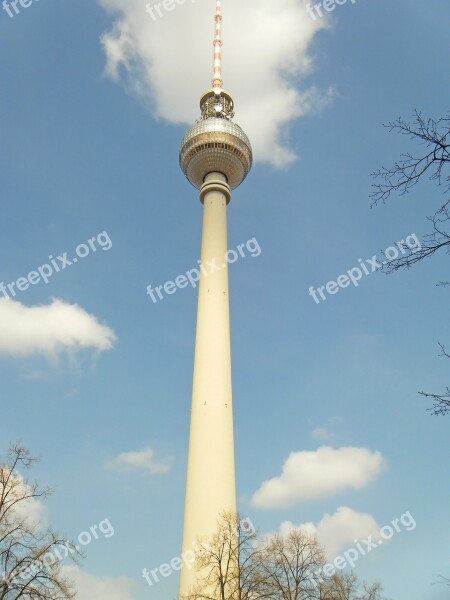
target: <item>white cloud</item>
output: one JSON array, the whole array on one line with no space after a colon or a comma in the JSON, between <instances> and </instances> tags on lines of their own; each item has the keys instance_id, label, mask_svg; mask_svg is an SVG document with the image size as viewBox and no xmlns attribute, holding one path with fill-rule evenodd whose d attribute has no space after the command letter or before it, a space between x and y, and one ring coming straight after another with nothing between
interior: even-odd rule
<instances>
[{"instance_id":1,"label":"white cloud","mask_svg":"<svg viewBox=\"0 0 450 600\"><path fill-rule=\"evenodd\" d=\"M311 433L312 437L317 440L323 441L327 441L330 437L330 435L326 429L324 428L318 427L320 428L315 428Z\"/></svg>"},{"instance_id":2,"label":"white cloud","mask_svg":"<svg viewBox=\"0 0 450 600\"><path fill-rule=\"evenodd\" d=\"M341 425L345 421L340 417L336 416L332 416L327 419L325 424L321 425L323 426L315 427L311 432L311 436L315 439L322 442L330 442L335 436L335 431L336 427ZM311 420L308 424L312 426L313 424Z\"/></svg>"},{"instance_id":3,"label":"white cloud","mask_svg":"<svg viewBox=\"0 0 450 600\"><path fill-rule=\"evenodd\" d=\"M326 513L316 525L310 522L295 526L289 521L283 522L280 528L280 534L285 535L291 530L298 527L317 537L319 541L325 548L327 553L328 559L332 561L340 551L354 545L356 541L366 540L371 535L374 542L381 540L380 531L380 527L375 520L370 514L355 511L348 507L339 507L333 515Z\"/></svg>"},{"instance_id":4,"label":"white cloud","mask_svg":"<svg viewBox=\"0 0 450 600\"><path fill-rule=\"evenodd\" d=\"M117 468L125 472L143 471L149 474L163 474L168 472L171 467L171 461L168 457L158 460L156 459L154 450L150 448L147 448L142 450L126 452L121 454L107 464L112 468Z\"/></svg>"},{"instance_id":5,"label":"white cloud","mask_svg":"<svg viewBox=\"0 0 450 600\"><path fill-rule=\"evenodd\" d=\"M313 87L298 89L298 78L311 72L313 61L310 52L311 43L317 32L328 26L326 18L314 20L306 13L307 0L259 0L255 3L238 0L228 0L224 5L223 36L224 87L232 93L236 103L236 120L251 138L256 160L269 162L278 167L283 167L295 160L295 154L289 147L287 140L288 126L295 119L323 108L329 100L330 93L322 95ZM101 36L107 60L106 74L113 79L122 81L128 90L142 99L157 118L162 118L170 122L191 124L198 116L198 100L201 93L211 85L214 2L194 1L176 4L173 11L163 11L163 15L154 21L145 11L146 3L141 0L98 0L103 7L117 18L110 31Z\"/></svg>"},{"instance_id":6,"label":"white cloud","mask_svg":"<svg viewBox=\"0 0 450 600\"><path fill-rule=\"evenodd\" d=\"M279 508L291 506L297 502L309 500L331 495L347 489L359 489L366 485L379 474L384 464L381 454L365 448L347 447L336 449L324 446L315 451L308 451L292 452L284 463L281 475L265 481L252 497L252 504L259 508Z\"/></svg>"},{"instance_id":7,"label":"white cloud","mask_svg":"<svg viewBox=\"0 0 450 600\"><path fill-rule=\"evenodd\" d=\"M77 600L133 600L129 590L133 584L132 580L125 577L97 577L81 570L78 566L72 565L67 565L62 568L64 575L73 581L77 590Z\"/></svg>"},{"instance_id":8,"label":"white cloud","mask_svg":"<svg viewBox=\"0 0 450 600\"><path fill-rule=\"evenodd\" d=\"M16 356L27 356L35 354L41 354L53 356L65 351L77 351L83 349L94 349L100 351L108 350L112 347L116 337L112 329L102 324L92 315L76 304L69 304L56 298L48 305L28 307L18 302L3 297L0 301L0 353Z\"/></svg>"}]
</instances>

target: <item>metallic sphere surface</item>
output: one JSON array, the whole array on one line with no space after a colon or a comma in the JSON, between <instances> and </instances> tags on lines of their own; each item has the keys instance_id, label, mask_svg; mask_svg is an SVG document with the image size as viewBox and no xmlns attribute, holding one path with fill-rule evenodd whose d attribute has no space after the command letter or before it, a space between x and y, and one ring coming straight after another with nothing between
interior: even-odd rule
<instances>
[{"instance_id":1,"label":"metallic sphere surface","mask_svg":"<svg viewBox=\"0 0 450 600\"><path fill-rule=\"evenodd\" d=\"M182 141L180 153L180 166L187 178L196 188L200 189L207 174L213 172L219 172L224 174L231 189L236 188L246 177L252 167L252 151L250 141L242 129L233 121L223 118L213 118L201 119L191 127L185 135Z\"/></svg>"}]
</instances>

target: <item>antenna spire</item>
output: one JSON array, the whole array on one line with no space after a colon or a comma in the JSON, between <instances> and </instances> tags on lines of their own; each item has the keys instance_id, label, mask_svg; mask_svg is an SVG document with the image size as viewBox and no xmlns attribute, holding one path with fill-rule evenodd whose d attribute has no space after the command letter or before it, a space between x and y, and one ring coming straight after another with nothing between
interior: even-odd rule
<instances>
[{"instance_id":1,"label":"antenna spire","mask_svg":"<svg viewBox=\"0 0 450 600\"><path fill-rule=\"evenodd\" d=\"M233 118L234 114L234 103L232 98L229 93L222 89L223 82L222 77L222 36L221 25L222 21L221 0L216 0L215 24L214 51L214 66L212 82L212 88L203 94L200 101L201 119L216 118L224 118L229 120Z\"/></svg>"},{"instance_id":2,"label":"antenna spire","mask_svg":"<svg viewBox=\"0 0 450 600\"><path fill-rule=\"evenodd\" d=\"M222 74L222 46L221 23L222 19L221 8L221 0L216 0L215 25L214 52L214 73L212 83L213 88L216 94L220 94L223 85Z\"/></svg>"}]
</instances>

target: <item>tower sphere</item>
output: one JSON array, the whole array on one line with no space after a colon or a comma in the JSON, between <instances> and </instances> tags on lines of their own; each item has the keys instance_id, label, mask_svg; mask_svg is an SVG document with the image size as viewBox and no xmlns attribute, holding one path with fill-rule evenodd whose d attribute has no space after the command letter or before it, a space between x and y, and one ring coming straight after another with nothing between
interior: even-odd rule
<instances>
[{"instance_id":1,"label":"tower sphere","mask_svg":"<svg viewBox=\"0 0 450 600\"><path fill-rule=\"evenodd\" d=\"M206 176L212 172L219 172L224 174L231 189L235 188L240 185L250 171L252 164L252 151L250 141L242 129L228 117L232 112L232 101L228 94L223 91L217 96L211 91L203 96L201 104L202 112L202 119L195 123L187 132L182 141L179 159L181 168L189 181L200 190Z\"/></svg>"}]
</instances>

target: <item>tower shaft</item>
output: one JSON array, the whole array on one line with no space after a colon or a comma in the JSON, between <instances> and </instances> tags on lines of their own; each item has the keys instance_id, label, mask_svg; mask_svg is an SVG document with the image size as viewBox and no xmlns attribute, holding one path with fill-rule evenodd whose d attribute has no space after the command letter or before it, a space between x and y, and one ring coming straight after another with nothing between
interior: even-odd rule
<instances>
[{"instance_id":1,"label":"tower shaft","mask_svg":"<svg viewBox=\"0 0 450 600\"><path fill-rule=\"evenodd\" d=\"M230 190L225 176L220 173L211 173L206 176L200 195L203 202L203 221L201 255L202 270L199 289L191 416L183 539L183 553L192 552L198 538L209 539L217 532L218 519L223 512L236 513L231 367L228 271L226 260L227 244L227 204L230 198ZM195 565L190 568L183 562L180 586L180 597L187 596L201 579L202 574L196 571ZM220 270L212 272L215 264Z\"/></svg>"},{"instance_id":2,"label":"tower shaft","mask_svg":"<svg viewBox=\"0 0 450 600\"><path fill-rule=\"evenodd\" d=\"M200 274L189 446L183 537L183 557L190 556L189 563L185 558L182 564L180 586L180 600L199 591L209 599L219 600L223 595L218 587L219 582L211 581L210 568L202 568L191 560L197 553L197 541L211 543L218 534L220 542L219 522L224 523L223 516L236 514L236 498L233 423L227 250L227 207L232 189L240 185L250 171L252 164L252 151L250 141L242 129L232 121L234 114L234 103L229 93L222 89L221 51L222 47L221 25L222 21L221 0L216 0L213 87L202 95L200 102L201 118L186 133L182 140L179 158L181 168L189 181L200 190L200 198L203 203L203 220ZM218 564L226 569L228 584L239 587L238 553L232 540L233 550L228 559L223 557Z\"/></svg>"}]
</instances>

